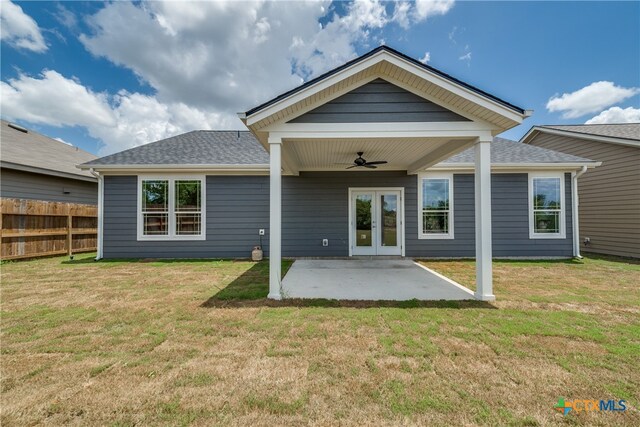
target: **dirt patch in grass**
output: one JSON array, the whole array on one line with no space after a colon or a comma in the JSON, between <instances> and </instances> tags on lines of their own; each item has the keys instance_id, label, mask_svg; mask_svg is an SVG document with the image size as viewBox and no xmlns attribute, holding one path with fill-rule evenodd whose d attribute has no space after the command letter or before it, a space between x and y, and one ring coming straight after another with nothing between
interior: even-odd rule
<instances>
[{"instance_id":1,"label":"dirt patch in grass","mask_svg":"<svg viewBox=\"0 0 640 427\"><path fill-rule=\"evenodd\" d=\"M266 300L268 267L266 263L197 260L133 262L129 261L93 262L88 254L71 261L61 258L2 264L1 385L2 425L61 424L116 425L369 425L638 425L640 322L638 312L640 267L636 264L598 258L575 262L495 262L497 303L451 302L355 302L289 300L281 302ZM569 399L625 399L630 409L624 413L580 413L564 417L552 409L560 396ZM436 261L426 265L471 287L475 268L469 261Z\"/></svg>"}]
</instances>

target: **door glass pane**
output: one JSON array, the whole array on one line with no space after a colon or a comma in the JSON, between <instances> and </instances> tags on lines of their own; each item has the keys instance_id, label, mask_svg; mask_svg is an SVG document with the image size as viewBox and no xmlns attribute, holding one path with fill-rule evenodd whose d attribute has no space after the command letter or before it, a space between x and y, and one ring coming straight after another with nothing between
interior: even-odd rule
<instances>
[{"instance_id":1,"label":"door glass pane","mask_svg":"<svg viewBox=\"0 0 640 427\"><path fill-rule=\"evenodd\" d=\"M372 246L372 213L371 209L372 201L372 195L369 194L365 195L356 195L356 225L355 229L356 235L356 246L362 247L363 246L368 247Z\"/></svg>"},{"instance_id":2,"label":"door glass pane","mask_svg":"<svg viewBox=\"0 0 640 427\"><path fill-rule=\"evenodd\" d=\"M397 237L397 195L387 194L389 195L381 195L381 215L382 223L380 228L381 232L381 246L398 246Z\"/></svg>"}]
</instances>

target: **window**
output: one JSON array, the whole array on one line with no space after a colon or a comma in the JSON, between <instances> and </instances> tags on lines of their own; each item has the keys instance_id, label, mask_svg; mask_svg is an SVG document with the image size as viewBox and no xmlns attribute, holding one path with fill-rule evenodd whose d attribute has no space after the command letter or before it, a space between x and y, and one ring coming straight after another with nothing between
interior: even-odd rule
<instances>
[{"instance_id":1,"label":"window","mask_svg":"<svg viewBox=\"0 0 640 427\"><path fill-rule=\"evenodd\" d=\"M201 240L205 238L203 225L204 221L204 177L152 177L140 176L139 181L139 206L138 229L138 240Z\"/></svg>"},{"instance_id":2,"label":"window","mask_svg":"<svg viewBox=\"0 0 640 427\"><path fill-rule=\"evenodd\" d=\"M143 227L143 234L148 236L155 235L168 235L169 202L168 191L169 185L167 180L144 180L142 183L142 205Z\"/></svg>"},{"instance_id":3,"label":"window","mask_svg":"<svg viewBox=\"0 0 640 427\"><path fill-rule=\"evenodd\" d=\"M451 239L454 237L453 232L453 176L449 174L424 174L419 176L419 192L418 196L419 216L419 238L426 239Z\"/></svg>"},{"instance_id":4,"label":"window","mask_svg":"<svg viewBox=\"0 0 640 427\"><path fill-rule=\"evenodd\" d=\"M529 210L530 238L565 238L564 190L564 183L563 174L536 174L529 176Z\"/></svg>"}]
</instances>

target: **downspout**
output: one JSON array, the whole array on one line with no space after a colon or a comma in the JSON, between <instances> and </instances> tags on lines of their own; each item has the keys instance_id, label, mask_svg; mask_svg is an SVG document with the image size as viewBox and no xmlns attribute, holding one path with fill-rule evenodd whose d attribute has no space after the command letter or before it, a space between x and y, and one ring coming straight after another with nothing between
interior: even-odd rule
<instances>
[{"instance_id":1,"label":"downspout","mask_svg":"<svg viewBox=\"0 0 640 427\"><path fill-rule=\"evenodd\" d=\"M577 172L572 172L571 176L572 178L572 199L573 203L572 210L573 238L573 257L581 259L582 257L580 251L579 216L579 212L578 211L579 207L578 186L578 178L584 174L587 170L587 166L582 166L581 170Z\"/></svg>"},{"instance_id":2,"label":"downspout","mask_svg":"<svg viewBox=\"0 0 640 427\"><path fill-rule=\"evenodd\" d=\"M103 255L103 220L104 190L104 183L103 176L99 173L95 172L93 168L89 168L89 172L96 178L98 182L98 218L97 251L97 255L95 259L96 261L102 259Z\"/></svg>"}]
</instances>

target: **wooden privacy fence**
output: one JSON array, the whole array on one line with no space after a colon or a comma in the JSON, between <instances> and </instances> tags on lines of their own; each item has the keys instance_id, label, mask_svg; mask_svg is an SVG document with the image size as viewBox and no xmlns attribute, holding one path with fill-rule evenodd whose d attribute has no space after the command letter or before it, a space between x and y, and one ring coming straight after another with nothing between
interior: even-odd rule
<instances>
[{"instance_id":1,"label":"wooden privacy fence","mask_svg":"<svg viewBox=\"0 0 640 427\"><path fill-rule=\"evenodd\" d=\"M91 205L34 200L2 198L0 219L1 247L0 258L4 260L77 253L97 250L97 206Z\"/></svg>"}]
</instances>

